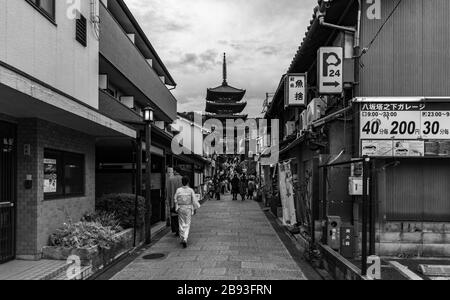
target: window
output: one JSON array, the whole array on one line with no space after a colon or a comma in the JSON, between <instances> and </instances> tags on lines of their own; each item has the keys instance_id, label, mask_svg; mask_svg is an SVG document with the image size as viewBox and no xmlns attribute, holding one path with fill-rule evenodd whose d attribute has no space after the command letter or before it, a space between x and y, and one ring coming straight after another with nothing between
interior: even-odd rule
<instances>
[{"instance_id":1,"label":"window","mask_svg":"<svg viewBox=\"0 0 450 300\"><path fill-rule=\"evenodd\" d=\"M44 155L44 193L45 199L64 198L74 196L83 196L85 191L84 168L84 155L77 154L66 152L46 149Z\"/></svg>"},{"instance_id":2,"label":"window","mask_svg":"<svg viewBox=\"0 0 450 300\"><path fill-rule=\"evenodd\" d=\"M55 0L25 0L31 4L38 10L48 18L52 21L55 21Z\"/></svg>"}]
</instances>

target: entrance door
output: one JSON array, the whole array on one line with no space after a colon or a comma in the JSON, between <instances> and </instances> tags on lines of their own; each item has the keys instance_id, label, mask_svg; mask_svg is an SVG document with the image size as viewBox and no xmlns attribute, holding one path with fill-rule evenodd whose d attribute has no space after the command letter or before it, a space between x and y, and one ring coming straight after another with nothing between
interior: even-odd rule
<instances>
[{"instance_id":1,"label":"entrance door","mask_svg":"<svg viewBox=\"0 0 450 300\"><path fill-rule=\"evenodd\" d=\"M0 264L13 259L15 256L15 175L15 126L8 123L0 122Z\"/></svg>"}]
</instances>

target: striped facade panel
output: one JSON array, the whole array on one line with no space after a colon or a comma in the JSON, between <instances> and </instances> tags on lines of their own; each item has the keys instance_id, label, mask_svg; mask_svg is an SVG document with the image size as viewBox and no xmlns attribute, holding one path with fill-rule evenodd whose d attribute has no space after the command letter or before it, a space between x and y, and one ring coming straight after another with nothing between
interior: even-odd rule
<instances>
[{"instance_id":1,"label":"striped facade panel","mask_svg":"<svg viewBox=\"0 0 450 300\"><path fill-rule=\"evenodd\" d=\"M424 62L423 76L424 82L425 95L430 96L446 96L450 95L450 19L450 1L446 0L423 0L424 18L424 41L423 45L424 49L424 54L423 58Z\"/></svg>"},{"instance_id":2,"label":"striped facade panel","mask_svg":"<svg viewBox=\"0 0 450 300\"><path fill-rule=\"evenodd\" d=\"M392 96L394 85L394 58L393 54L394 30L394 26L393 22L388 22L367 54L363 55L361 59L363 66L360 71L360 84L357 93L361 96ZM382 25L385 19L377 20L369 20L367 14L370 6L363 1L363 9L361 29L361 48L367 47ZM381 15L385 18L393 8L393 1L383 1L383 5L381 5Z\"/></svg>"},{"instance_id":3,"label":"striped facade panel","mask_svg":"<svg viewBox=\"0 0 450 300\"><path fill-rule=\"evenodd\" d=\"M444 0L404 0L382 30L368 53L362 56L362 62L364 66L361 70L358 96L450 96L450 61L447 56L450 46L450 1ZM367 11L370 5L364 2L361 35L361 47L366 47L374 37L396 5L399 0L381 0L381 20L370 20L367 15Z\"/></svg>"},{"instance_id":4,"label":"striped facade panel","mask_svg":"<svg viewBox=\"0 0 450 300\"><path fill-rule=\"evenodd\" d=\"M450 221L450 184L448 184L448 178L450 178L450 161L444 160L402 160L399 165L390 167L385 170L383 176L378 176L386 181L379 185L378 196L382 204L386 221L403 221L426 222L446 222Z\"/></svg>"},{"instance_id":5,"label":"striped facade panel","mask_svg":"<svg viewBox=\"0 0 450 300\"><path fill-rule=\"evenodd\" d=\"M423 67L422 63L423 49L423 27L422 0L408 0L402 2L391 21L394 25L393 56L393 73L393 87L392 96L414 96L423 95ZM393 3L398 1L389 1Z\"/></svg>"}]
</instances>

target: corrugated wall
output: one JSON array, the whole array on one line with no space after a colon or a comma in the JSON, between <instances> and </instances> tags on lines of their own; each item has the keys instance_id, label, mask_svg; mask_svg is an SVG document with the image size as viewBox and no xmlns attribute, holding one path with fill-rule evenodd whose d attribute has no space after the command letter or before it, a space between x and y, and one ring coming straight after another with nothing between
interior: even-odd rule
<instances>
[{"instance_id":1,"label":"corrugated wall","mask_svg":"<svg viewBox=\"0 0 450 300\"><path fill-rule=\"evenodd\" d=\"M378 194L379 200L384 206L385 219L388 221L431 221L446 222L450 221L450 185L448 181L450 177L450 161L446 160L402 160L399 165L388 167L378 179L385 182L380 182Z\"/></svg>"},{"instance_id":2,"label":"corrugated wall","mask_svg":"<svg viewBox=\"0 0 450 300\"><path fill-rule=\"evenodd\" d=\"M361 58L364 66L361 70L360 85L357 92L361 96L443 96L450 95L450 62L448 58L450 46L450 0L404 0L382 31L368 53ZM364 0L361 39L361 46L366 47L370 42L394 8L398 0L381 0L381 20L369 20L367 16L369 5Z\"/></svg>"}]
</instances>

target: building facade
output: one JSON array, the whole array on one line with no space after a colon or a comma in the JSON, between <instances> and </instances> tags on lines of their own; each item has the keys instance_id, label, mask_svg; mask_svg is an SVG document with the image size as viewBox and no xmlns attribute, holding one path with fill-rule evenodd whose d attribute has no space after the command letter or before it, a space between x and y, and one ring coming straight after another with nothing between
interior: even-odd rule
<instances>
[{"instance_id":1,"label":"building facade","mask_svg":"<svg viewBox=\"0 0 450 300\"><path fill-rule=\"evenodd\" d=\"M448 161L445 136L438 141L426 139L426 127L422 133L415 128L411 132L418 133L419 137L398 133L393 127L381 143L378 135L383 133L382 127L374 130L375 148L365 140L364 103L373 108L380 104L399 108L407 106L436 107L432 102L439 103L439 111L449 108L448 62L449 27L447 15L450 11L448 1L374 1L319 1L303 41L288 70L288 74L307 74L308 86L305 105L301 107L286 107L284 77L267 113L266 118L280 118L280 123L293 122L295 130L280 128L280 135L284 140L281 144L281 160L290 160L296 185L296 205L299 224L309 228L310 236L315 232L317 241L329 242L327 231L321 226L336 216L343 228L349 227L355 232L350 257L360 254L364 213L368 213L369 253L381 255L446 256L450 255L449 238L450 210L448 199ZM320 81L319 50L324 47L342 48L342 90L337 93L321 93ZM350 162L364 157L371 159L369 192L370 208L360 193L353 193L355 177L361 176L360 164ZM394 114L392 120L402 126L401 112L384 108L380 112ZM387 153L371 153L383 143L387 144ZM432 150L435 144L440 144L441 152ZM420 150L413 150L413 145L419 145ZM375 119L378 125L384 118ZM273 202L279 202L275 194ZM342 251L337 244L336 249Z\"/></svg>"},{"instance_id":2,"label":"building facade","mask_svg":"<svg viewBox=\"0 0 450 300\"><path fill-rule=\"evenodd\" d=\"M1 224L1 262L14 258L39 259L42 247L47 245L49 236L54 230L69 220L78 221L85 213L93 211L95 206L95 155L96 139L100 137L117 136L129 139L136 139L136 130L99 112L98 82L99 66L99 42L95 31L98 3L83 1L75 14L63 1L4 1L0 2L1 13L0 40L0 120L2 148L0 163L1 176L0 192L2 198L0 206Z\"/></svg>"},{"instance_id":3,"label":"building facade","mask_svg":"<svg viewBox=\"0 0 450 300\"><path fill-rule=\"evenodd\" d=\"M165 180L168 167L172 166L171 143L173 136L169 126L177 119L177 101L170 91L177 85L146 35L124 2L125 1L102 1L99 8L100 23L101 32L99 50L99 109L108 116L132 126L137 131L137 140L133 142L120 138L105 138L98 141L96 150L97 154L96 177L98 183L96 193L98 197L108 194L123 193L146 195L146 187L145 180L147 172L145 167L146 155L145 125L143 121L143 110L150 106L154 111L154 121L151 127L151 158L152 166L151 173L152 223L165 222L166 218Z\"/></svg>"},{"instance_id":4,"label":"building facade","mask_svg":"<svg viewBox=\"0 0 450 300\"><path fill-rule=\"evenodd\" d=\"M41 259L42 247L47 246L50 234L67 222L77 222L87 213L94 212L96 198L106 194L119 193L146 195L146 189L151 188L152 202L152 223L167 222L165 183L167 168L173 165L171 142L174 135L169 126L177 117L177 101L170 91L177 85L124 1L80 1L80 7L54 0L38 1L28 0L12 1L2 0L0 20L0 156L0 263L13 259ZM145 167L147 145L144 132L143 110L148 107L154 110L154 120L151 126L151 187L146 186L145 179L148 172Z\"/></svg>"}]
</instances>

